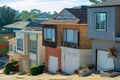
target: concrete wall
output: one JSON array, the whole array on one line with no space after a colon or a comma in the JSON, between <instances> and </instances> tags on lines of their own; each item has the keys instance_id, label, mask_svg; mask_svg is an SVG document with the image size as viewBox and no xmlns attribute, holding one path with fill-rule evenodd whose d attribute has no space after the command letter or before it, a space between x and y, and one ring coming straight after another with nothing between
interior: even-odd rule
<instances>
[{"instance_id":1,"label":"concrete wall","mask_svg":"<svg viewBox=\"0 0 120 80\"><path fill-rule=\"evenodd\" d=\"M80 49L80 67L84 66L82 65L92 64L92 49Z\"/></svg>"},{"instance_id":2,"label":"concrete wall","mask_svg":"<svg viewBox=\"0 0 120 80\"><path fill-rule=\"evenodd\" d=\"M115 7L106 7L102 8L88 8L88 38L92 39L96 39L109 40L113 40L114 38L115 24ZM106 31L96 31L96 30L95 27L96 29L95 25L96 21L95 20L95 13L97 13L98 12L106 12L107 14L107 27Z\"/></svg>"}]
</instances>

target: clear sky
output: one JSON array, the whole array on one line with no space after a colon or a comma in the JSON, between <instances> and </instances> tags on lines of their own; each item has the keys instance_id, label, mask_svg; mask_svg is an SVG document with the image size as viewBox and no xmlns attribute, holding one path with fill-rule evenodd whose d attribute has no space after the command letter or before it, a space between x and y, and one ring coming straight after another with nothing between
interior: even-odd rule
<instances>
[{"instance_id":1,"label":"clear sky","mask_svg":"<svg viewBox=\"0 0 120 80\"><path fill-rule=\"evenodd\" d=\"M0 6L6 5L11 7L15 9L20 11L25 10L31 11L29 10L34 9L38 9L42 11L42 12L47 11L48 12L49 11L53 12L51 11L57 11L58 12L62 10L64 8L70 8L76 6L84 5L88 5L92 4L88 1L90 0L0 0Z\"/></svg>"}]
</instances>

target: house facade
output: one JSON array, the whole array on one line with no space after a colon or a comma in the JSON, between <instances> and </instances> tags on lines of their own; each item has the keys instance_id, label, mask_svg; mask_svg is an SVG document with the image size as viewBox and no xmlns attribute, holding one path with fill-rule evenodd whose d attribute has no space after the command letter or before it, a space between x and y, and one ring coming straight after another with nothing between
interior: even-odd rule
<instances>
[{"instance_id":1,"label":"house facade","mask_svg":"<svg viewBox=\"0 0 120 80\"><path fill-rule=\"evenodd\" d=\"M45 49L43 45L42 47L42 28L40 24L39 22L39 24L31 22L32 23L30 23L26 26L22 29L24 30L15 31L16 37L15 36L16 40L16 45L15 43L16 47L16 55L17 53L19 57L18 58L20 66L20 71L24 71L29 72L29 68L33 66L40 65L45 63Z\"/></svg>"},{"instance_id":2,"label":"house facade","mask_svg":"<svg viewBox=\"0 0 120 80\"><path fill-rule=\"evenodd\" d=\"M43 22L43 44L45 47L45 53L46 61L45 59L46 67L48 70L49 71L55 73L60 70L61 70L66 73L71 74L77 69L78 69L84 65L92 63L91 62L91 45L92 45L91 41L87 39L87 28L86 19L87 21L86 12L86 8L85 10L81 9L75 9L73 8L69 9L67 8L60 12L54 19L55 20L51 20ZM90 59L85 59L88 58Z\"/></svg>"},{"instance_id":3,"label":"house facade","mask_svg":"<svg viewBox=\"0 0 120 80\"><path fill-rule=\"evenodd\" d=\"M18 54L16 54L16 38L13 38L9 40L9 52L8 53L9 57L9 61L11 61L11 59L14 59L12 58L17 59L18 59Z\"/></svg>"},{"instance_id":4,"label":"house facade","mask_svg":"<svg viewBox=\"0 0 120 80\"><path fill-rule=\"evenodd\" d=\"M88 38L92 40L92 63L97 67L95 68L99 71L104 70L115 70L120 71L120 58L119 56L116 58L117 57L109 58L108 57L109 52L108 49L113 46L119 51L120 47L119 36L120 38L120 30L119 25L120 27L119 19L120 21L120 14L119 16L120 12L119 10L120 8L120 3L119 5L120 1L118 0L108 0L107 2L99 3L95 5L88 8ZM119 52L116 54L119 55Z\"/></svg>"}]
</instances>

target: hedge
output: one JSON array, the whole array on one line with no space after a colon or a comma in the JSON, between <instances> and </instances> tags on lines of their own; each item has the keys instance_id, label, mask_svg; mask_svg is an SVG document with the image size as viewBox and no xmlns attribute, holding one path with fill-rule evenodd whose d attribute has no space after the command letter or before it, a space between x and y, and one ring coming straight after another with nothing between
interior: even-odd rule
<instances>
[{"instance_id":1,"label":"hedge","mask_svg":"<svg viewBox=\"0 0 120 80\"><path fill-rule=\"evenodd\" d=\"M42 74L45 68L45 65L40 65L38 66L32 66L30 69L30 73L31 75L35 75Z\"/></svg>"}]
</instances>

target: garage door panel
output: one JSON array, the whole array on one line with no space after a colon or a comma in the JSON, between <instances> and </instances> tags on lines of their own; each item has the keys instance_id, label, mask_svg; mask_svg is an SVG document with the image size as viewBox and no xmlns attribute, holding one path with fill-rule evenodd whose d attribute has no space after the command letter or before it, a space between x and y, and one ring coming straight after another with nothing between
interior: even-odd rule
<instances>
[{"instance_id":1,"label":"garage door panel","mask_svg":"<svg viewBox=\"0 0 120 80\"><path fill-rule=\"evenodd\" d=\"M107 54L108 56L108 52L106 51L98 50L97 53L97 69L98 71L103 70L107 70L114 69L114 65L113 58L108 58Z\"/></svg>"},{"instance_id":2,"label":"garage door panel","mask_svg":"<svg viewBox=\"0 0 120 80\"><path fill-rule=\"evenodd\" d=\"M64 72L68 73L69 74L73 74L74 70L77 69L77 63L78 65L77 60L77 56L73 55L71 55L65 54L64 57L64 66L63 64L64 68Z\"/></svg>"}]
</instances>

